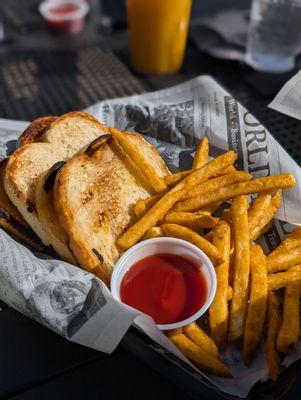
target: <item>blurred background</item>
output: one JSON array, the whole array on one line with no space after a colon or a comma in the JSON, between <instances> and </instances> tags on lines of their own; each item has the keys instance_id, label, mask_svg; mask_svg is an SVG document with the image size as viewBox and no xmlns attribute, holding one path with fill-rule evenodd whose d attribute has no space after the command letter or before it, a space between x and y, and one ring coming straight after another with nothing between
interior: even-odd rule
<instances>
[{"instance_id":1,"label":"blurred background","mask_svg":"<svg viewBox=\"0 0 301 400\"><path fill-rule=\"evenodd\" d=\"M126 4L134 6L147 4L155 10L154 18L158 18L161 1L119 0L52 0L45 2L37 0L6 0L0 2L0 117L5 118L31 120L43 114L61 114L72 109L82 109L102 99L124 96L151 90L156 90L179 83L201 74L209 74L219 81L232 95L252 112L271 131L290 153L294 155L297 161L301 161L299 140L300 122L267 108L268 104L286 81L295 74L299 64L298 57L295 65L289 71L282 73L268 73L259 71L245 62L246 47L251 0L193 0L189 18L190 0L180 0L187 5L186 21L189 26L187 44L182 34L184 58L180 61L182 49L178 48L179 65L173 73L165 74L149 74L132 64L130 57L130 42L126 14ZM68 10L56 12L57 16L49 18L41 4L50 3L53 11L53 1L65 4L70 8L70 3L83 3L84 10L80 17L82 21L71 25L51 20L63 17ZM160 39L160 26L164 30L164 24L157 20L152 24L149 16L151 38L157 31ZM276 17L281 19L282 23L271 20L268 27L283 27L283 17L286 12L277 10ZM140 36L144 55L140 59L150 56L147 51L149 43L144 46ZM278 49L279 38L271 31L268 39L277 40L276 47ZM272 0L254 0L254 4L270 3ZM290 22L292 15L298 15L297 22L300 28L300 14L287 14ZM136 36L139 40L139 31L143 26L137 24ZM290 43L298 41L288 37ZM171 7L170 15L177 9ZM136 23L140 19L137 11Z\"/></svg>"}]
</instances>

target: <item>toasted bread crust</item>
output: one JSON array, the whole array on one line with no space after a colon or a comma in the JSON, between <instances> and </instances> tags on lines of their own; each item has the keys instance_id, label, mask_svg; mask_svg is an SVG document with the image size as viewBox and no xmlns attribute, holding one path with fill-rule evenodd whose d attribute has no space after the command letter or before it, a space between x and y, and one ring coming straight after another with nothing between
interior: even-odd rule
<instances>
[{"instance_id":1,"label":"toasted bread crust","mask_svg":"<svg viewBox=\"0 0 301 400\"><path fill-rule=\"evenodd\" d=\"M86 113L82 111L71 111L71 112L64 114L61 116L55 119L51 125L52 129L54 127L63 121L67 120L74 117L82 118L89 121L94 123L95 124L102 130L106 133L110 133L109 128L108 128L91 115Z\"/></svg>"},{"instance_id":2,"label":"toasted bread crust","mask_svg":"<svg viewBox=\"0 0 301 400\"><path fill-rule=\"evenodd\" d=\"M43 229L47 236L54 249L61 258L65 261L74 265L78 265L76 260L69 247L69 238L66 232L60 224L53 205L53 187L45 191L45 179L47 179L48 171L40 177L36 190L36 197L35 195L38 217L42 225Z\"/></svg>"},{"instance_id":3,"label":"toasted bread crust","mask_svg":"<svg viewBox=\"0 0 301 400\"><path fill-rule=\"evenodd\" d=\"M7 217L2 214L0 209L0 227L15 236L23 242L30 246L34 249L40 252L44 251L45 247L39 239L30 228L27 228L20 224L12 217L8 215Z\"/></svg>"},{"instance_id":4,"label":"toasted bread crust","mask_svg":"<svg viewBox=\"0 0 301 400\"><path fill-rule=\"evenodd\" d=\"M120 256L120 252L115 243L117 238L133 220L132 206L140 199L149 196L149 192L134 175L126 162L114 149L114 141L109 144L105 143L92 154L83 153L69 161L57 174L54 190L54 205L61 224L66 230L70 238L70 246L81 267L95 274L108 283L115 263ZM151 147L138 133L126 133L132 136L147 155ZM155 158L160 169L162 162L159 156L155 151ZM165 173L165 166L163 162L161 173Z\"/></svg>"},{"instance_id":5,"label":"toasted bread crust","mask_svg":"<svg viewBox=\"0 0 301 400\"><path fill-rule=\"evenodd\" d=\"M40 141L41 137L50 126L58 117L56 116L44 116L34 120L28 127L21 135L18 140L17 145L18 148L27 144L33 143L39 141Z\"/></svg>"},{"instance_id":6,"label":"toasted bread crust","mask_svg":"<svg viewBox=\"0 0 301 400\"><path fill-rule=\"evenodd\" d=\"M28 228L29 228L28 224L26 222L15 206L12 203L5 192L3 178L4 178L4 174L7 162L8 162L8 158L6 158L0 161L0 209L2 209L21 224L22 225Z\"/></svg>"}]
</instances>

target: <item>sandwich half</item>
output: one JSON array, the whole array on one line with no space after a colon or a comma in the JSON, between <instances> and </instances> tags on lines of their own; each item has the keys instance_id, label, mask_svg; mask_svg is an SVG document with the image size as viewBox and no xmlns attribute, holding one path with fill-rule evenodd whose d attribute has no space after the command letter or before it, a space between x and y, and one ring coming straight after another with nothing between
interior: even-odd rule
<instances>
[{"instance_id":1,"label":"sandwich half","mask_svg":"<svg viewBox=\"0 0 301 400\"><path fill-rule=\"evenodd\" d=\"M121 253L116 244L116 240L130 224L134 222L133 207L137 200L145 198L153 194L143 174L132 159L127 156L117 142L111 135L106 135L93 143L83 153L72 158L59 170L56 176L53 193L54 208L60 224L67 233L69 240L68 246L81 267L95 274L108 283L110 279L113 268ZM159 175L163 177L170 173L154 147L149 144L142 136L134 132L124 132L136 146L140 149Z\"/></svg>"},{"instance_id":2,"label":"sandwich half","mask_svg":"<svg viewBox=\"0 0 301 400\"><path fill-rule=\"evenodd\" d=\"M50 242L39 220L36 207L35 198L36 189L39 178L43 174L57 162L63 160L68 160L85 147L94 139L104 134L108 133L108 129L94 118L86 113L80 112L72 112L59 117L45 117L34 122L21 137L19 141L20 147L10 156L5 169L4 176L4 185L7 195L24 219L36 233L45 245L49 245Z\"/></svg>"}]
</instances>

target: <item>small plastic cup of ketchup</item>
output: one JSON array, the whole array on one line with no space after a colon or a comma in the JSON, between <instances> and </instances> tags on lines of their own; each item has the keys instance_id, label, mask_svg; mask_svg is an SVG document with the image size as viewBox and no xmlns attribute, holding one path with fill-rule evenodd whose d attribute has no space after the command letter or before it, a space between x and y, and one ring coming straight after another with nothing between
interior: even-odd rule
<instances>
[{"instance_id":1,"label":"small plastic cup of ketchup","mask_svg":"<svg viewBox=\"0 0 301 400\"><path fill-rule=\"evenodd\" d=\"M53 31L59 34L67 34L72 35L81 33L84 27L85 17L89 11L89 4L83 0L46 0L40 4L39 11Z\"/></svg>"},{"instance_id":2,"label":"small plastic cup of ketchup","mask_svg":"<svg viewBox=\"0 0 301 400\"><path fill-rule=\"evenodd\" d=\"M204 252L194 245L184 240L168 237L161 237L147 240L137 244L124 253L115 266L111 280L111 290L114 298L152 317L160 330L169 330L184 326L198 319L206 312L214 298L216 291L216 277L215 270L211 262Z\"/></svg>"}]
</instances>

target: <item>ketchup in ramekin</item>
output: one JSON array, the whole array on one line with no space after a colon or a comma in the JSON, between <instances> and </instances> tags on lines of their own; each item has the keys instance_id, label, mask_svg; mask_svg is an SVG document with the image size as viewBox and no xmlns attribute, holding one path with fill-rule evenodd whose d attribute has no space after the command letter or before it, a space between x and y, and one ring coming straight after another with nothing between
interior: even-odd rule
<instances>
[{"instance_id":1,"label":"ketchup in ramekin","mask_svg":"<svg viewBox=\"0 0 301 400\"><path fill-rule=\"evenodd\" d=\"M121 301L151 316L157 324L166 324L178 322L186 319L190 317L204 305L207 295L208 290L206 281L203 274L199 268L186 258L172 254L157 254L155 255L146 257L139 261L126 272L121 283L120 292Z\"/></svg>"},{"instance_id":2,"label":"ketchup in ramekin","mask_svg":"<svg viewBox=\"0 0 301 400\"><path fill-rule=\"evenodd\" d=\"M160 237L140 242L125 252L115 265L111 279L111 290L114 298L152 317L159 329L164 330L175 329L195 321L203 315L209 307L215 295L216 289L216 277L215 270L210 260L202 250L187 241L170 237Z\"/></svg>"},{"instance_id":3,"label":"ketchup in ramekin","mask_svg":"<svg viewBox=\"0 0 301 400\"><path fill-rule=\"evenodd\" d=\"M84 21L85 17L89 10L89 4L81 0L66 1L60 0L48 0L41 3L39 8L40 12L45 19L49 25L56 33L65 34L77 34L82 32L84 25Z\"/></svg>"}]
</instances>

